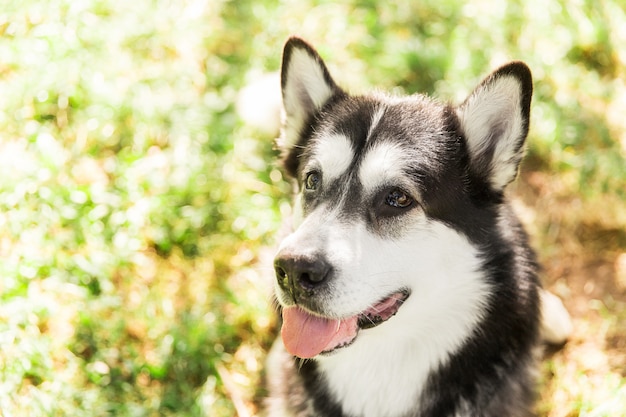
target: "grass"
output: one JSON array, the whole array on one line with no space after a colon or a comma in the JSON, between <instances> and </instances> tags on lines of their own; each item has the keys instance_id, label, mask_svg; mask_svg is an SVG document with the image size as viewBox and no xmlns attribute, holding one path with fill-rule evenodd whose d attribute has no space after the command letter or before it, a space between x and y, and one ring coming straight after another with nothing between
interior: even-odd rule
<instances>
[{"instance_id":1,"label":"grass","mask_svg":"<svg viewBox=\"0 0 626 417\"><path fill-rule=\"evenodd\" d=\"M300 34L318 46L339 81L355 92L375 87L405 93L419 91L458 102L483 75L507 59L523 59L534 70L535 88L529 155L516 191L518 209L527 223L544 264L546 286L564 298L577 327L570 343L547 359L542 371L540 416L620 416L626 409L626 232L626 84L626 8L618 1L456 1L392 2L183 1L25 0L0 6L0 302L0 414L4 416L211 415L258 415L264 357L276 331L269 300L273 238L287 209L289 187L274 163L273 136L241 122L234 107L240 89L260 74L278 69L282 44L290 33Z\"/></svg>"}]
</instances>

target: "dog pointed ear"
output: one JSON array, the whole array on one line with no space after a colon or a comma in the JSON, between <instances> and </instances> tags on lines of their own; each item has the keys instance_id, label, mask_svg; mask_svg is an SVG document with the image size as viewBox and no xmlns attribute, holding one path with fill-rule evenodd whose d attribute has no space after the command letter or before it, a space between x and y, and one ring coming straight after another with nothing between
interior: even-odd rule
<instances>
[{"instance_id":1,"label":"dog pointed ear","mask_svg":"<svg viewBox=\"0 0 626 417\"><path fill-rule=\"evenodd\" d=\"M323 61L315 49L303 40L297 37L291 37L286 43L284 48L281 73L281 83L285 120L283 129L281 146L287 151L297 145L301 135L306 125L311 119L328 101L333 95L341 91L331 77Z\"/></svg>"},{"instance_id":2,"label":"dog pointed ear","mask_svg":"<svg viewBox=\"0 0 626 417\"><path fill-rule=\"evenodd\" d=\"M524 153L524 144L529 128L530 107L532 92L532 79L530 69L522 62L511 62L495 71L482 82L457 110L470 158L471 173L474 178L479 178L491 186L492 190L499 193L516 177L519 165Z\"/></svg>"}]
</instances>

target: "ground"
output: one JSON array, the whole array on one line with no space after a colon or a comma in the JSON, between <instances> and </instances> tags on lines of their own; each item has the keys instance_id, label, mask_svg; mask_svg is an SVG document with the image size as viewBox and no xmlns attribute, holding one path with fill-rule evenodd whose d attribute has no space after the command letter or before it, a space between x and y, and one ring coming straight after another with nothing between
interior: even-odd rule
<instances>
[{"instance_id":1,"label":"ground","mask_svg":"<svg viewBox=\"0 0 626 417\"><path fill-rule=\"evenodd\" d=\"M542 415L553 417L584 415L593 409L597 415L618 415L626 409L626 388L623 382L626 372L626 231L605 227L588 212L594 208L582 205L579 196L561 194L558 189L562 187L558 178L544 171L523 172L515 191L522 205L520 211L533 236L544 271L542 275L544 286L562 299L573 320L574 328L572 335L564 346L548 350L542 376L540 411ZM545 230L539 239L538 230Z\"/></svg>"}]
</instances>

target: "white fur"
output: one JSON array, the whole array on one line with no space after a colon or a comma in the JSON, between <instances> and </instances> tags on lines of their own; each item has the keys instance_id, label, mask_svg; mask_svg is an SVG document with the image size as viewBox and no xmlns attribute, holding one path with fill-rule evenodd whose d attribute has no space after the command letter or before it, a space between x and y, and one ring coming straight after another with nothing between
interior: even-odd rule
<instances>
[{"instance_id":1,"label":"white fur","mask_svg":"<svg viewBox=\"0 0 626 417\"><path fill-rule=\"evenodd\" d=\"M298 247L300 252L322 247L333 265L338 267L332 293L324 301L325 312L336 317L349 317L364 311L385 297L404 288L410 288L412 294L395 316L382 325L361 331L351 347L316 359L334 397L341 402L346 413L366 417L388 417L401 415L414 405L429 372L444 362L469 336L482 315L491 290L479 271L480 261L477 251L465 237L442 223L427 220L421 213L409 214L414 217L408 223L413 225L401 239L382 239L368 231L362 223L347 225L337 219L334 209L324 206L313 211L296 231L283 242L280 249Z\"/></svg>"},{"instance_id":2,"label":"white fur","mask_svg":"<svg viewBox=\"0 0 626 417\"><path fill-rule=\"evenodd\" d=\"M466 135L470 154L475 155L481 155L495 142L494 152L491 164L492 175L490 179L492 187L500 190L513 180L517 173L517 167L523 155L523 147L518 145L522 132L523 121L520 104L521 100L521 84L514 76L503 76L486 85L479 87L457 111ZM502 132L499 137L492 137L494 131Z\"/></svg>"},{"instance_id":3,"label":"white fur","mask_svg":"<svg viewBox=\"0 0 626 417\"><path fill-rule=\"evenodd\" d=\"M333 135L324 136L316 140L316 142L313 153L313 164L319 164L323 177L323 182L330 182L338 178L347 171L353 160L355 155L350 141L346 136L339 134L331 134Z\"/></svg>"},{"instance_id":4,"label":"white fur","mask_svg":"<svg viewBox=\"0 0 626 417\"><path fill-rule=\"evenodd\" d=\"M325 81L323 69L317 61L305 49L294 48L288 66L286 83L283 89L283 103L286 117L283 135L283 146L289 148L294 146L298 140L299 134L308 116L315 110L321 108L333 93L333 88Z\"/></svg>"},{"instance_id":5,"label":"white fur","mask_svg":"<svg viewBox=\"0 0 626 417\"><path fill-rule=\"evenodd\" d=\"M280 392L284 394L266 398L266 405L268 410L270 410L269 414L261 414L270 417L293 417L293 413L289 409L284 392L290 388L281 380L275 380L271 378L268 380L270 390L275 393ZM282 340L279 337L274 343L267 357L267 368L276 371L281 370L284 366L284 361L293 359L285 350ZM309 402L308 413L305 415L310 415L314 412Z\"/></svg>"},{"instance_id":6,"label":"white fur","mask_svg":"<svg viewBox=\"0 0 626 417\"><path fill-rule=\"evenodd\" d=\"M573 330L573 325L571 319L560 298L545 290L540 291L541 311L541 333L542 339L549 343L556 344L564 343L571 334Z\"/></svg>"},{"instance_id":7,"label":"white fur","mask_svg":"<svg viewBox=\"0 0 626 417\"><path fill-rule=\"evenodd\" d=\"M385 108L381 104L376 110L373 115L371 119L371 123L367 134L366 143L370 139L373 132L382 118L385 112Z\"/></svg>"},{"instance_id":8,"label":"white fur","mask_svg":"<svg viewBox=\"0 0 626 417\"><path fill-rule=\"evenodd\" d=\"M406 150L394 143L390 142L380 142L373 147L364 157L360 165L359 172L359 179L364 188L367 193L371 192L381 185L388 185L391 183L404 182L405 175L401 168L406 166L407 159Z\"/></svg>"}]
</instances>

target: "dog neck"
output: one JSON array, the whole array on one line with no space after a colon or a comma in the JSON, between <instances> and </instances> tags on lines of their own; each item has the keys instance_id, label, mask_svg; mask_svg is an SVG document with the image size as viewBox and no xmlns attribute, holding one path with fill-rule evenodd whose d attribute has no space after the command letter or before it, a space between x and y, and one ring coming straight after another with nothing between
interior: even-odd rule
<instances>
[{"instance_id":1,"label":"dog neck","mask_svg":"<svg viewBox=\"0 0 626 417\"><path fill-rule=\"evenodd\" d=\"M430 317L435 307L411 302L416 300L409 299L399 313L382 326L361 331L354 344L329 355L316 358L317 369L327 384L331 397L341 405L344 414L368 417L391 417L402 416L419 406L421 394L430 376L446 363L452 353L458 350L469 337L483 311L475 310L477 303L460 301L450 308L447 320L437 313L438 318ZM423 317L422 324L415 325L415 317Z\"/></svg>"}]
</instances>

